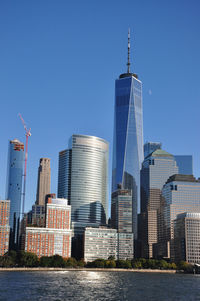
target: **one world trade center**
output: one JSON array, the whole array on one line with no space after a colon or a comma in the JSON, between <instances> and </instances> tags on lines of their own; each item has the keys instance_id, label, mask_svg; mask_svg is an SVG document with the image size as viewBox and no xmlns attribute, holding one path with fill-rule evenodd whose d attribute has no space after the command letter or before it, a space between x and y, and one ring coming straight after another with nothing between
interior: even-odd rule
<instances>
[{"instance_id":1,"label":"one world trade center","mask_svg":"<svg viewBox=\"0 0 200 301\"><path fill-rule=\"evenodd\" d=\"M128 189L132 191L132 226L134 235L134 239L137 239L137 214L140 209L140 171L142 162L144 157L143 150L143 119L142 96L142 83L138 78L138 76L130 71L130 30L128 36L128 52L127 73L121 74L115 83L115 101L114 130L113 153L112 182L112 193L118 189L118 185L121 184L122 189Z\"/></svg>"}]
</instances>

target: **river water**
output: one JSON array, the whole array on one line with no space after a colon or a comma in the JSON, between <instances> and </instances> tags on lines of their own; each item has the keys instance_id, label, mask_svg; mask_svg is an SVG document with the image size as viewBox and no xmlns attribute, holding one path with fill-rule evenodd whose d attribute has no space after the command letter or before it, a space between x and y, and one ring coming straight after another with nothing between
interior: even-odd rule
<instances>
[{"instance_id":1,"label":"river water","mask_svg":"<svg viewBox=\"0 0 200 301\"><path fill-rule=\"evenodd\" d=\"M163 301L168 300L172 301L179 300L200 300L200 275L171 274L151 273L124 272L74 271L54 271L52 272L0 272L0 300L5 301L9 300L16 301L35 300L50 301L68 300L79 301L86 300L88 301L93 300L97 301L106 300L114 300L118 301L125 300L131 300L135 301L140 300L144 301L153 300Z\"/></svg>"}]
</instances>

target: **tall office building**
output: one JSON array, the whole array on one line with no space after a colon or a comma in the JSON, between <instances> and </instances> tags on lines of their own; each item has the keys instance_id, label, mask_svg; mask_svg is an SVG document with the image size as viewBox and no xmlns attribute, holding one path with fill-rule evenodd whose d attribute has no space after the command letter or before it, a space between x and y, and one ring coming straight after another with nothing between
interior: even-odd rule
<instances>
[{"instance_id":1,"label":"tall office building","mask_svg":"<svg viewBox=\"0 0 200 301\"><path fill-rule=\"evenodd\" d=\"M51 174L50 163L50 159L48 158L41 158L40 161L38 171L38 175L37 192L36 201L36 205L45 205L45 199L47 194L50 194L50 188Z\"/></svg>"},{"instance_id":2,"label":"tall office building","mask_svg":"<svg viewBox=\"0 0 200 301\"><path fill-rule=\"evenodd\" d=\"M176 161L179 168L179 172L180 174L191 175L193 174L193 159L192 155L176 155L174 156Z\"/></svg>"},{"instance_id":3,"label":"tall office building","mask_svg":"<svg viewBox=\"0 0 200 301\"><path fill-rule=\"evenodd\" d=\"M108 209L108 153L109 147L108 142L100 138L91 136L81 135L73 135L69 142L69 149L59 153L58 191L58 197L64 197L68 199L72 209L72 222L105 224L107 219Z\"/></svg>"},{"instance_id":4,"label":"tall office building","mask_svg":"<svg viewBox=\"0 0 200 301\"><path fill-rule=\"evenodd\" d=\"M162 191L163 201L163 227L164 229L163 234L160 238L160 242L165 246L162 249L166 252L160 255L166 256L174 259L174 220L176 219L177 215L185 212L196 213L200 213L200 181L196 180L192 175L184 175L178 174L170 177L164 186Z\"/></svg>"},{"instance_id":5,"label":"tall office building","mask_svg":"<svg viewBox=\"0 0 200 301\"><path fill-rule=\"evenodd\" d=\"M153 257L153 244L157 243L158 237L158 220L157 216L161 203L161 196L162 188L165 183L171 175L178 173L178 168L174 156L161 149L157 149L157 150L147 156L144 161L142 166L141 173L141 214L139 217L141 226L143 227L143 230L139 232L142 234L142 238L140 237L142 244L142 257Z\"/></svg>"},{"instance_id":6,"label":"tall office building","mask_svg":"<svg viewBox=\"0 0 200 301\"><path fill-rule=\"evenodd\" d=\"M162 148L162 144L159 142L146 142L144 145L144 158L145 158L150 154L158 149L161 149Z\"/></svg>"},{"instance_id":7,"label":"tall office building","mask_svg":"<svg viewBox=\"0 0 200 301\"><path fill-rule=\"evenodd\" d=\"M6 195L6 199L10 200L10 248L16 248L18 244L19 240L19 227L21 207L22 186L22 182L24 157L24 144L15 138L14 140L9 141L8 158L7 180Z\"/></svg>"},{"instance_id":8,"label":"tall office building","mask_svg":"<svg viewBox=\"0 0 200 301\"><path fill-rule=\"evenodd\" d=\"M130 72L130 62L129 58L130 44L130 32L128 38L128 60L127 67L128 65L127 73L121 74L115 83L115 102L114 125L113 157L112 180L112 192L117 191L117 185L121 182L123 189L127 189L132 190L132 201L133 223L133 230L135 238L137 238L137 211L140 211L140 171L143 158L143 120L142 97L142 83L138 78L136 74Z\"/></svg>"},{"instance_id":9,"label":"tall office building","mask_svg":"<svg viewBox=\"0 0 200 301\"><path fill-rule=\"evenodd\" d=\"M0 256L3 256L7 251L8 253L9 243L9 239L10 229L9 224L10 206L10 201L8 200L0 200Z\"/></svg>"}]
</instances>

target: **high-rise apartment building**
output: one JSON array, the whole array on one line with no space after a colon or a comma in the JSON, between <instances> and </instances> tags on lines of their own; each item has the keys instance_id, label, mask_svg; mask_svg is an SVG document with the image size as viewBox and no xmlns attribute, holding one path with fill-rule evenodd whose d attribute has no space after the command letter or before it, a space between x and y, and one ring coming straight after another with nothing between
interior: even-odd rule
<instances>
[{"instance_id":1,"label":"high-rise apartment building","mask_svg":"<svg viewBox=\"0 0 200 301\"><path fill-rule=\"evenodd\" d=\"M51 174L50 163L50 159L48 158L41 158L40 161L38 171L38 175L37 192L36 201L36 205L45 205L45 199L47 194L50 194L50 190Z\"/></svg>"},{"instance_id":2,"label":"high-rise apartment building","mask_svg":"<svg viewBox=\"0 0 200 301\"><path fill-rule=\"evenodd\" d=\"M107 219L108 209L108 153L109 147L108 142L100 138L91 136L81 135L73 135L69 142L69 149L60 152L59 155L58 189L58 197L64 197L68 199L72 209L72 222L105 224Z\"/></svg>"},{"instance_id":3,"label":"high-rise apartment building","mask_svg":"<svg viewBox=\"0 0 200 301\"><path fill-rule=\"evenodd\" d=\"M10 201L10 248L16 248L18 244L19 240L19 227L21 208L22 185L23 170L24 156L24 144L15 138L14 140L9 141L8 158L7 180L6 191L6 199Z\"/></svg>"},{"instance_id":4,"label":"high-rise apartment building","mask_svg":"<svg viewBox=\"0 0 200 301\"><path fill-rule=\"evenodd\" d=\"M170 177L164 186L162 191L163 203L163 208L162 212L163 216L163 223L162 227L164 228L163 234L160 238L160 243L167 247L165 248L163 246L162 250L165 250L165 254L158 254L160 255L169 257L174 259L174 221L177 217L177 215L185 212L196 213L200 213L200 181L196 180L192 175L184 175L178 174Z\"/></svg>"},{"instance_id":5,"label":"high-rise apartment building","mask_svg":"<svg viewBox=\"0 0 200 301\"><path fill-rule=\"evenodd\" d=\"M174 156L176 161L179 168L179 172L180 174L191 175L193 174L193 159L192 155L176 155Z\"/></svg>"},{"instance_id":6,"label":"high-rise apartment building","mask_svg":"<svg viewBox=\"0 0 200 301\"><path fill-rule=\"evenodd\" d=\"M7 251L8 253L9 243L10 228L9 224L10 206L10 201L8 200L0 200L0 256L3 256Z\"/></svg>"},{"instance_id":7,"label":"high-rise apartment building","mask_svg":"<svg viewBox=\"0 0 200 301\"><path fill-rule=\"evenodd\" d=\"M200 264L200 212L198 213L186 213L178 214L176 219L174 222L174 240L175 260L178 261L182 261L180 260L186 261L193 264L196 263Z\"/></svg>"},{"instance_id":8,"label":"high-rise apartment building","mask_svg":"<svg viewBox=\"0 0 200 301\"><path fill-rule=\"evenodd\" d=\"M58 254L63 257L71 257L71 231L70 227L71 221L71 207L66 199L53 199L49 198L46 207L46 227L26 227L26 232L25 251L35 253L38 257L45 256L50 256Z\"/></svg>"},{"instance_id":9,"label":"high-rise apartment building","mask_svg":"<svg viewBox=\"0 0 200 301\"><path fill-rule=\"evenodd\" d=\"M158 211L161 205L161 195L163 186L170 176L178 173L178 168L174 156L161 149L157 149L157 150L147 156L144 161L142 165L141 174L141 214L139 217L140 220L139 223L143 229L139 232L143 235L140 238L141 242L142 256L149 258L153 257L153 244L158 242Z\"/></svg>"},{"instance_id":10,"label":"high-rise apartment building","mask_svg":"<svg viewBox=\"0 0 200 301\"><path fill-rule=\"evenodd\" d=\"M128 39L128 68L127 73L121 74L115 83L115 102L114 125L113 159L112 176L112 192L117 191L117 185L121 182L123 189L127 189L132 190L132 205L133 227L134 236L137 238L137 214L140 210L140 171L143 158L143 120L142 97L142 83L136 74L130 72L129 49L130 51L130 33Z\"/></svg>"},{"instance_id":11,"label":"high-rise apartment building","mask_svg":"<svg viewBox=\"0 0 200 301\"><path fill-rule=\"evenodd\" d=\"M146 142L144 145L144 158L145 158L153 152L157 150L157 149L161 149L162 148L162 144L159 142Z\"/></svg>"}]
</instances>

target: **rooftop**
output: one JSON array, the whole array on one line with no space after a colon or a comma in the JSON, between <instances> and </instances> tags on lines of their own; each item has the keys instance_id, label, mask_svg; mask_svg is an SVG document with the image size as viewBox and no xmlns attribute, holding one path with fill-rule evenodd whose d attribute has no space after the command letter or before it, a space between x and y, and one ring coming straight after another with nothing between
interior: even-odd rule
<instances>
[{"instance_id":1,"label":"rooftop","mask_svg":"<svg viewBox=\"0 0 200 301\"><path fill-rule=\"evenodd\" d=\"M170 176L166 183L166 184L174 181L185 182L200 182L192 175L177 174Z\"/></svg>"},{"instance_id":2,"label":"rooftop","mask_svg":"<svg viewBox=\"0 0 200 301\"><path fill-rule=\"evenodd\" d=\"M158 149L148 155L146 158L153 157L173 157L173 155L161 149Z\"/></svg>"}]
</instances>

